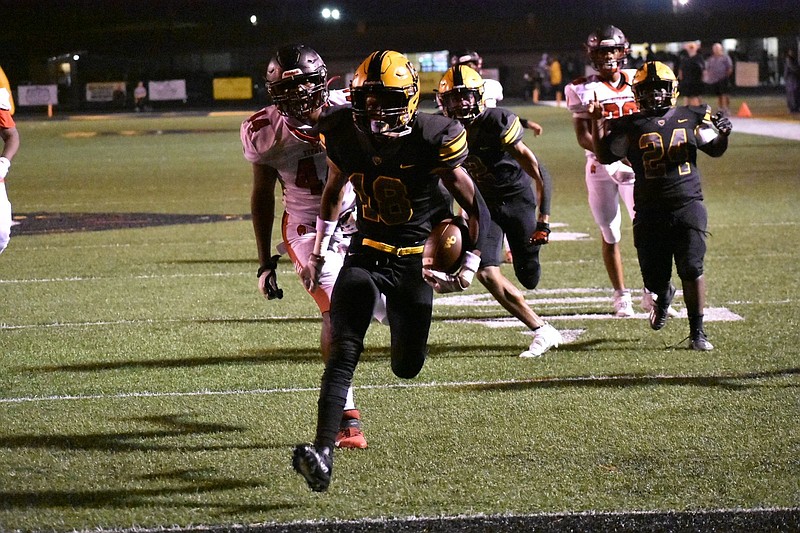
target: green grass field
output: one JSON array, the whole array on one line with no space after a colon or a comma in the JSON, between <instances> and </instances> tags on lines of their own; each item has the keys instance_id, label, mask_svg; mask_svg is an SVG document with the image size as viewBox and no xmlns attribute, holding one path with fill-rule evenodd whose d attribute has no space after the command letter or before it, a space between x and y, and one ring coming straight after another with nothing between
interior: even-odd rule
<instances>
[{"instance_id":1,"label":"green grass field","mask_svg":"<svg viewBox=\"0 0 800 533\"><path fill-rule=\"evenodd\" d=\"M388 361L388 329L374 324L356 378L356 398L364 417L369 450L337 452L334 479L328 494L312 494L290 465L292 445L313 439L322 362L318 352L319 314L286 260L280 262L279 281L287 296L267 303L256 290L256 248L248 220L251 170L241 154L237 128L244 116L118 116L105 120L19 120L22 146L6 183L15 213L95 214L124 213L232 215L232 221L93 231L16 234L0 259L0 531L58 531L274 523L328 520L553 513L800 508L800 306L796 297L800 268L800 150L797 142L733 132L728 153L718 160L699 155L710 221L707 331L717 350L701 354L685 349L686 319L671 319L663 331L651 332L644 318L611 319L609 288L585 194L582 151L576 144L566 110L529 105L513 109L545 126L544 136L526 139L554 176L553 242L542 251L543 274L539 289L527 293L533 308L566 334L570 341L539 359L518 359L531 337L477 286L458 296L436 297L430 357L418 379L403 382L392 375ZM642 287L628 223L624 224L623 252L628 286ZM780 109L774 100L747 99L751 110Z\"/></svg>"}]
</instances>

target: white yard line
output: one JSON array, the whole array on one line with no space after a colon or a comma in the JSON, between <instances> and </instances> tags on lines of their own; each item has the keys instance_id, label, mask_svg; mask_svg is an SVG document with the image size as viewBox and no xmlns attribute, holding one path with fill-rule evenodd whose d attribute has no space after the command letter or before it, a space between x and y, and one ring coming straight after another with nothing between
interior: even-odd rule
<instances>
[{"instance_id":1,"label":"white yard line","mask_svg":"<svg viewBox=\"0 0 800 533\"><path fill-rule=\"evenodd\" d=\"M360 385L353 387L358 390L424 389L436 389L497 386L528 384L559 384L628 381L633 378L640 380L684 379L697 376L689 374L682 375L653 374L651 375L600 375L561 377L549 377L522 379L439 382L407 382L390 384ZM319 392L319 387L291 387L287 388L233 390L203 390L179 392L162 392L142 391L112 394L32 396L0 398L0 404L14 404L48 402L107 400L142 398L206 397L223 396L241 396L287 394L314 392ZM740 379L741 376L720 374L713 377L720 379ZM770 377L778 377L784 374L771 374Z\"/></svg>"}]
</instances>

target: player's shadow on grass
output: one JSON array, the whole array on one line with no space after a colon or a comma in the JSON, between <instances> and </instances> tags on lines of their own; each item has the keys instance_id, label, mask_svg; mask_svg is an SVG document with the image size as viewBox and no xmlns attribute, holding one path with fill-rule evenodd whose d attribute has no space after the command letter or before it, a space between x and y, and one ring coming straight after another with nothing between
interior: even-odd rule
<instances>
[{"instance_id":1,"label":"player's shadow on grass","mask_svg":"<svg viewBox=\"0 0 800 533\"><path fill-rule=\"evenodd\" d=\"M219 446L199 445L184 446L173 444L174 439L185 437L209 436L239 434L249 430L245 427L225 424L195 421L184 415L168 414L159 416L137 417L122 420L137 425L146 424L159 427L155 429L145 429L111 433L63 434L28 434L0 436L0 448L12 449L54 449L66 451L134 452L147 451L185 452L239 449L264 449L261 445L224 444ZM170 439L168 444L159 444L159 439Z\"/></svg>"},{"instance_id":2,"label":"player's shadow on grass","mask_svg":"<svg viewBox=\"0 0 800 533\"><path fill-rule=\"evenodd\" d=\"M130 369L148 369L187 368L209 366L240 365L255 365L283 361L306 362L321 360L321 356L318 348L276 348L251 351L246 353L233 355L214 355L199 357L171 358L162 358L116 361L97 361L93 362L20 368L20 372L54 373L59 372L91 372L112 371Z\"/></svg>"},{"instance_id":3,"label":"player's shadow on grass","mask_svg":"<svg viewBox=\"0 0 800 533\"><path fill-rule=\"evenodd\" d=\"M511 391L537 389L572 388L620 388L666 386L715 387L732 390L742 390L762 386L759 380L800 374L800 368L788 368L769 371L722 375L673 376L639 375L573 376L536 378L527 380L515 380L514 382L475 384L464 385L456 388L465 391ZM783 386L789 388L797 387L796 383L788 383ZM775 387L774 383L768 386Z\"/></svg>"},{"instance_id":4,"label":"player's shadow on grass","mask_svg":"<svg viewBox=\"0 0 800 533\"><path fill-rule=\"evenodd\" d=\"M167 505L172 508L183 508L196 509L199 504L197 498L198 494L222 493L226 491L262 489L269 484L263 480L222 477L207 469L199 470L170 471L140 476L134 487L101 488L93 490L8 490L12 487L6 487L0 493L0 508L10 509L15 508L88 508L92 509L115 508L126 509ZM239 500L233 500L230 504L220 503L219 498L215 497L211 501L199 503L204 507L213 509L222 514L249 512L267 512L295 508L298 504L283 503L243 505ZM153 488L146 486L146 482L152 482ZM184 501L180 501L183 494L188 498ZM165 497L170 502L164 505Z\"/></svg>"}]
</instances>

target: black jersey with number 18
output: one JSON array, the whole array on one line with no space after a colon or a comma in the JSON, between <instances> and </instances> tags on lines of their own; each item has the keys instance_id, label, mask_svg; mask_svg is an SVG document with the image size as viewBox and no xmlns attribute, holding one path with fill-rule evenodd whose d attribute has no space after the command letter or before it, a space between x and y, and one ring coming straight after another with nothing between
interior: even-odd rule
<instances>
[{"instance_id":1,"label":"black jersey with number 18","mask_svg":"<svg viewBox=\"0 0 800 533\"><path fill-rule=\"evenodd\" d=\"M418 113L411 132L403 136L378 143L369 136L358 131L353 121L351 107L340 107L324 115L320 122L320 131L329 157L350 180L357 195L359 232L372 239L396 246L409 246L422 243L428 237L433 224L445 217L451 206L440 188L437 170L456 168L464 162L468 151L465 131L458 122L442 116Z\"/></svg>"}]
</instances>

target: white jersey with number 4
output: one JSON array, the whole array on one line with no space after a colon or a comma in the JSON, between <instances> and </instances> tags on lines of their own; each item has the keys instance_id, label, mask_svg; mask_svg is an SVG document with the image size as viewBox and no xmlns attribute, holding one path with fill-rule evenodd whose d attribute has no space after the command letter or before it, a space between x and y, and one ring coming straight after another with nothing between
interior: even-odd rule
<instances>
[{"instance_id":1,"label":"white jersey with number 4","mask_svg":"<svg viewBox=\"0 0 800 533\"><path fill-rule=\"evenodd\" d=\"M245 158L252 163L267 165L278 171L283 193L284 208L292 223L306 225L313 232L320 209L322 191L327 180L327 170L326 155L317 135L308 128L302 127L294 127L273 105L261 109L242 123L240 133ZM346 91L334 90L329 94L329 103L333 105L346 103ZM341 207L345 209L355 204L355 196L351 188L347 188Z\"/></svg>"},{"instance_id":2,"label":"white jersey with number 4","mask_svg":"<svg viewBox=\"0 0 800 533\"><path fill-rule=\"evenodd\" d=\"M596 74L576 79L564 88L567 107L575 118L590 119L587 109L589 104L597 99L603 108L604 119L615 119L621 116L635 113L638 109L634 99L632 87L633 78L636 71L632 69L623 69L621 73L621 77L616 87ZM594 158L594 154L587 149L586 153L587 157Z\"/></svg>"}]
</instances>

